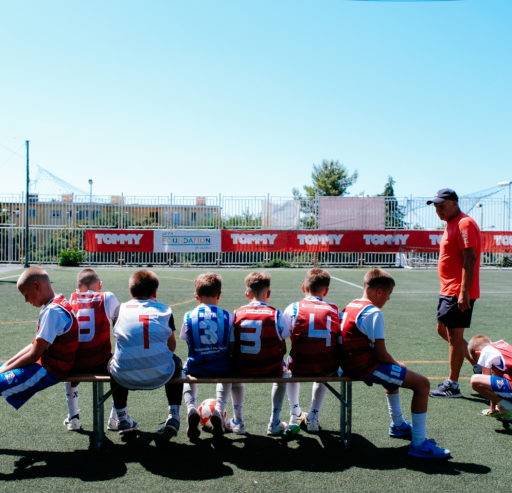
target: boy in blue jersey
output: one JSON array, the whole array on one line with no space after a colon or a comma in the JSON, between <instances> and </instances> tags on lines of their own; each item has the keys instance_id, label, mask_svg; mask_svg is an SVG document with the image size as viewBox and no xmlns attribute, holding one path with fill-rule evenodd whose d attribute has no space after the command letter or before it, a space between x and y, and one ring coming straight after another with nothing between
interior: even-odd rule
<instances>
[{"instance_id":1,"label":"boy in blue jersey","mask_svg":"<svg viewBox=\"0 0 512 493\"><path fill-rule=\"evenodd\" d=\"M221 377L229 375L231 371L231 355L229 346L233 323L233 315L219 307L218 303L221 295L222 280L219 275L212 273L206 273L198 276L195 281L195 297L200 305L185 314L180 337L187 342L189 350L188 358L184 370L187 375L198 377ZM197 440L200 434L199 426L200 418L197 409L197 384L185 384L183 392L188 412L188 422L187 435L191 441ZM216 393L216 408L210 419L213 429L214 436L221 436L224 432L224 421L223 417L232 384L217 384ZM243 402L243 396L237 396L244 391L242 384L234 384L235 400Z\"/></svg>"}]
</instances>

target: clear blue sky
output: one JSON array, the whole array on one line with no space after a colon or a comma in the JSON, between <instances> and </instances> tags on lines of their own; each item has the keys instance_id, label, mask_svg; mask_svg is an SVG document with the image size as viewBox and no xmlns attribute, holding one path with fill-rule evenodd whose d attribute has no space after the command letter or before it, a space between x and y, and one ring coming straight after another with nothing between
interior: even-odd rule
<instances>
[{"instance_id":1,"label":"clear blue sky","mask_svg":"<svg viewBox=\"0 0 512 493\"><path fill-rule=\"evenodd\" d=\"M409 1L291 0L149 0L145 1L89 0L85 2L25 0L0 2L0 194L24 191L24 141L30 140L31 160L88 193L87 179L94 179L93 194L162 195L290 195L292 187L310 183L312 164L327 159L338 160L360 176L349 194L380 194L389 174L395 179L397 196L427 196L447 185L464 194L495 186L497 182L512 179L511 147L512 139L512 0Z\"/></svg>"}]
</instances>

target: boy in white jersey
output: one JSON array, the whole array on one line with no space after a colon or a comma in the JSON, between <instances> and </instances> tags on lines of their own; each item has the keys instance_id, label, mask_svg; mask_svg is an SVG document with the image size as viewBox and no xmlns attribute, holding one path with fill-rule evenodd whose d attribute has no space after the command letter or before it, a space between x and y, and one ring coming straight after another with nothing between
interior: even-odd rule
<instances>
[{"instance_id":1,"label":"boy in white jersey","mask_svg":"<svg viewBox=\"0 0 512 493\"><path fill-rule=\"evenodd\" d=\"M42 269L38 267L31 267L23 272L17 282L18 289L24 297L26 302L36 307L41 307L36 335L31 343L21 350L0 367L0 392L9 404L18 409L37 392L57 383L68 375L75 360L75 355L78 344L78 325L70 305L62 295L56 295L52 287L48 274Z\"/></svg>"},{"instance_id":2,"label":"boy in white jersey","mask_svg":"<svg viewBox=\"0 0 512 493\"><path fill-rule=\"evenodd\" d=\"M180 377L182 370L181 360L173 353L176 346L174 321L171 308L156 300L159 283L158 278L152 271L142 269L131 275L129 282L129 290L133 299L121 305L114 331L116 342L115 352L109 363L109 369L112 379L112 391L114 404L119 422L118 429L121 434L135 430L138 424L129 415L127 409L128 390L150 390L164 385L169 407L168 417L164 426L157 431L157 440L168 440L177 434L180 424L179 414L183 387L181 383L173 383L171 379Z\"/></svg>"},{"instance_id":3,"label":"boy in white jersey","mask_svg":"<svg viewBox=\"0 0 512 493\"><path fill-rule=\"evenodd\" d=\"M70 303L77 318L79 329L79 345L75 357L75 363L70 373L77 372L105 373L111 354L110 327L117 318L120 304L114 293L107 291L102 292L102 283L96 271L90 268L86 268L79 272L77 279L77 290L70 295ZM80 430L78 402L78 382L65 382L66 397L68 409L68 415L63 424L70 431ZM108 429L117 430L118 422L116 413L113 407L108 422Z\"/></svg>"},{"instance_id":4,"label":"boy in white jersey","mask_svg":"<svg viewBox=\"0 0 512 493\"><path fill-rule=\"evenodd\" d=\"M385 340L385 329L383 316L381 310L390 297L395 285L393 277L383 269L371 269L364 275L364 292L362 297L349 303L342 312L342 344L340 350L341 366L345 375L355 380L362 380L368 385L379 384L385 388L389 412L392 422L389 428L389 435L394 438L412 438L408 453L414 457L430 459L448 459L451 451L437 446L435 441L426 438L426 426L428 399L430 384L427 378L406 368L393 358L387 351ZM413 392L411 406L412 426L403 418L400 402L399 387L410 388Z\"/></svg>"},{"instance_id":5,"label":"boy in white jersey","mask_svg":"<svg viewBox=\"0 0 512 493\"><path fill-rule=\"evenodd\" d=\"M271 277L267 273L251 272L245 279L245 296L251 302L235 310L234 315L234 327L231 338L231 344L233 363L233 371L237 376L256 377L282 377L290 374L283 367L283 357L286 353L286 346L285 339L291 335L284 322L280 311L272 307L268 303L271 293L270 287ZM272 412L267 429L267 434L272 436L281 435L286 426L280 417L287 384L282 382L273 384L271 396L272 406ZM245 428L243 417L243 401L237 405L233 405L234 418L226 423L226 428L237 434L245 434Z\"/></svg>"},{"instance_id":6,"label":"boy in white jersey","mask_svg":"<svg viewBox=\"0 0 512 493\"><path fill-rule=\"evenodd\" d=\"M486 409L481 413L487 416L505 419L506 421L512 420L512 345L502 340L493 343L487 336L480 334L473 337L468 344L468 350L473 359L482 367L482 374L476 374L471 377L471 385L473 389L483 396L490 400L490 409Z\"/></svg>"},{"instance_id":7,"label":"boy in white jersey","mask_svg":"<svg viewBox=\"0 0 512 493\"><path fill-rule=\"evenodd\" d=\"M220 377L229 375L231 371L231 356L229 344L233 322L233 315L217 306L221 296L222 280L220 276L214 273L206 273L198 276L195 281L195 298L200 304L194 309L185 314L180 337L187 342L189 352L187 361L184 369L186 374L197 377ZM243 384L216 384L216 408L210 419L215 437L221 436L224 432L224 421L223 417L230 391L233 386L233 406L243 402ZM191 441L196 441L201 433L198 427L200 419L197 409L197 384L184 384L184 398L188 412L188 422L187 435Z\"/></svg>"}]
</instances>

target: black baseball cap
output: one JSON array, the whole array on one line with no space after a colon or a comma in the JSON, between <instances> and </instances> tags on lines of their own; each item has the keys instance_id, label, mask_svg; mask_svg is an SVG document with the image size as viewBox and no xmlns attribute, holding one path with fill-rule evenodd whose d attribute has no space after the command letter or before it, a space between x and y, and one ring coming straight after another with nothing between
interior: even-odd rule
<instances>
[{"instance_id":1,"label":"black baseball cap","mask_svg":"<svg viewBox=\"0 0 512 493\"><path fill-rule=\"evenodd\" d=\"M447 188L443 188L445 189L440 189L432 199L427 201L427 205L434 204L438 204L443 202L446 200L451 200L458 201L458 197L456 193L453 189Z\"/></svg>"}]
</instances>

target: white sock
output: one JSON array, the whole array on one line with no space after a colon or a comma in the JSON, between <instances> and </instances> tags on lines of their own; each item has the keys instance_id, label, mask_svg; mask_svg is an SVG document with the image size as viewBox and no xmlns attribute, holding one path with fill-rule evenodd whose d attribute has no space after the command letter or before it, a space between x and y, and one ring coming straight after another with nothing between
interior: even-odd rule
<instances>
[{"instance_id":1,"label":"white sock","mask_svg":"<svg viewBox=\"0 0 512 493\"><path fill-rule=\"evenodd\" d=\"M245 385L242 383L232 383L231 397L232 395L233 413L234 421L237 423L243 423L243 411L245 392Z\"/></svg>"},{"instance_id":2,"label":"white sock","mask_svg":"<svg viewBox=\"0 0 512 493\"><path fill-rule=\"evenodd\" d=\"M216 386L216 403L215 410L219 411L222 417L226 409L226 406L231 392L232 384L222 384L218 383Z\"/></svg>"},{"instance_id":3,"label":"white sock","mask_svg":"<svg viewBox=\"0 0 512 493\"><path fill-rule=\"evenodd\" d=\"M412 417L412 442L414 445L418 445L422 443L426 438L426 426L427 412L422 413L411 413Z\"/></svg>"},{"instance_id":4,"label":"white sock","mask_svg":"<svg viewBox=\"0 0 512 493\"><path fill-rule=\"evenodd\" d=\"M318 415L325 395L327 390L327 388L324 384L320 383L314 382L312 388L312 399L310 411L308 414L308 419L309 421L318 419Z\"/></svg>"},{"instance_id":5,"label":"white sock","mask_svg":"<svg viewBox=\"0 0 512 493\"><path fill-rule=\"evenodd\" d=\"M502 408L508 410L512 410L512 402L511 402L506 399L503 399L497 403Z\"/></svg>"},{"instance_id":6,"label":"white sock","mask_svg":"<svg viewBox=\"0 0 512 493\"><path fill-rule=\"evenodd\" d=\"M282 383L273 383L271 394L272 410L271 418L270 419L272 424L280 423L280 417L283 403L286 391L286 383L280 382Z\"/></svg>"},{"instance_id":7,"label":"white sock","mask_svg":"<svg viewBox=\"0 0 512 493\"><path fill-rule=\"evenodd\" d=\"M170 405L169 408L168 412L169 416L170 416L175 419L179 422L180 420L180 405Z\"/></svg>"},{"instance_id":8,"label":"white sock","mask_svg":"<svg viewBox=\"0 0 512 493\"><path fill-rule=\"evenodd\" d=\"M299 382L294 382L292 383L287 383L287 391L290 408L290 415L301 416L302 410L299 404L300 384Z\"/></svg>"},{"instance_id":9,"label":"white sock","mask_svg":"<svg viewBox=\"0 0 512 493\"><path fill-rule=\"evenodd\" d=\"M68 408L68 418L70 419L74 416L79 414L78 403L78 386L72 387L70 382L65 382L65 387L67 404Z\"/></svg>"},{"instance_id":10,"label":"white sock","mask_svg":"<svg viewBox=\"0 0 512 493\"><path fill-rule=\"evenodd\" d=\"M183 389L183 395L184 399L187 409L188 415L193 410L197 410L197 384L194 383L190 384L185 382Z\"/></svg>"},{"instance_id":11,"label":"white sock","mask_svg":"<svg viewBox=\"0 0 512 493\"><path fill-rule=\"evenodd\" d=\"M127 407L120 409L116 409L118 419L120 420L124 420L129 419L128 410L127 412Z\"/></svg>"},{"instance_id":12,"label":"white sock","mask_svg":"<svg viewBox=\"0 0 512 493\"><path fill-rule=\"evenodd\" d=\"M393 425L400 426L404 421L401 408L400 401L400 397L399 393L394 393L390 394L386 394L386 397L388 405L388 409Z\"/></svg>"}]
</instances>

